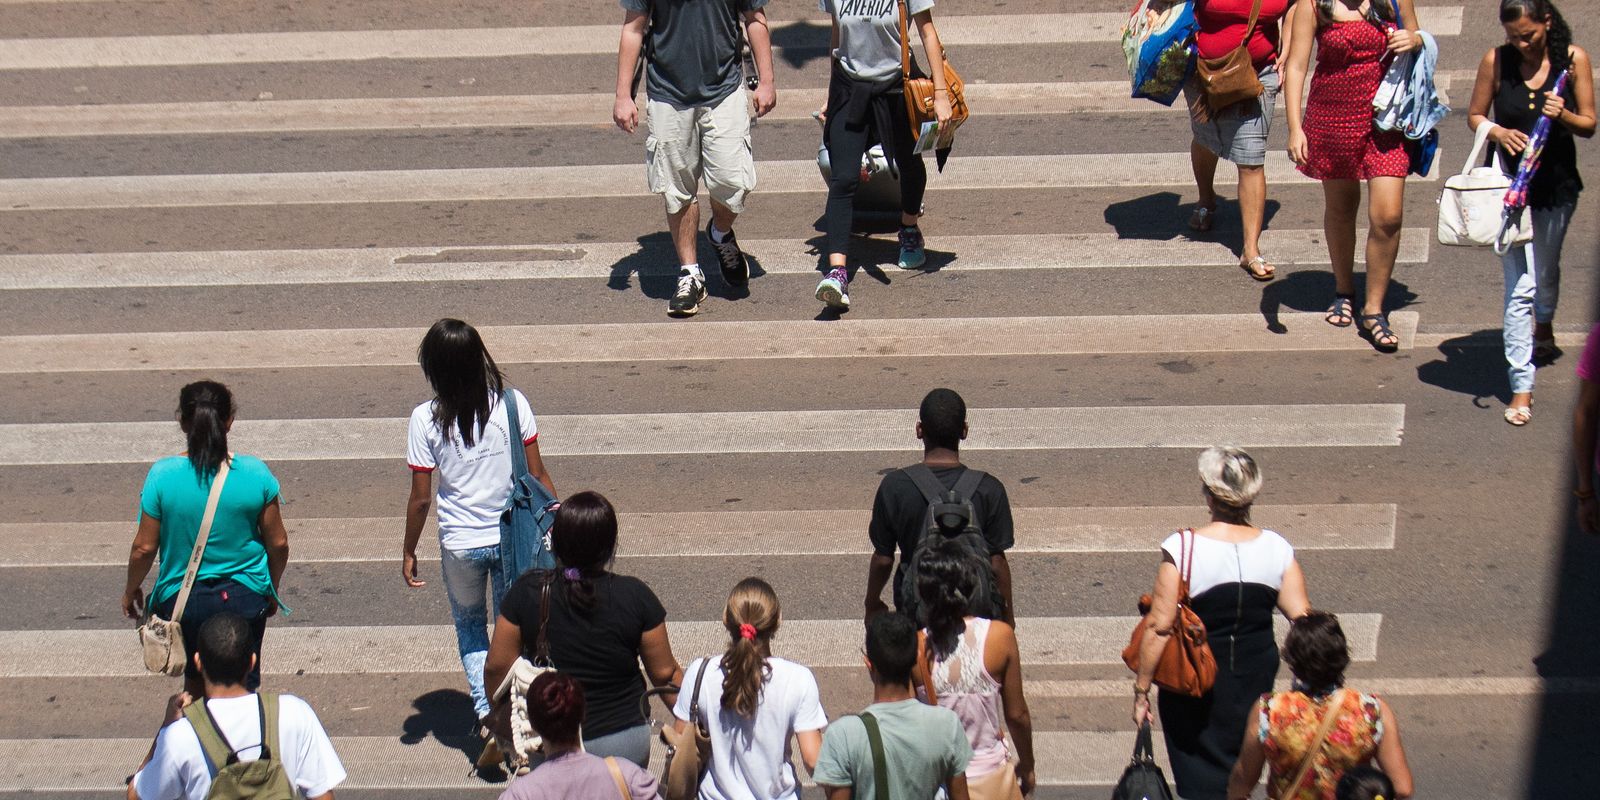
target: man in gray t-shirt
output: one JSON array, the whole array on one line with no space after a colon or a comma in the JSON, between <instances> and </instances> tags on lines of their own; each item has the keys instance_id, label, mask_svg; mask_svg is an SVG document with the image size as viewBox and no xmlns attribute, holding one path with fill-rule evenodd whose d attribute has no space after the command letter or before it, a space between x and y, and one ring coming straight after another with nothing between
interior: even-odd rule
<instances>
[{"instance_id":1,"label":"man in gray t-shirt","mask_svg":"<svg viewBox=\"0 0 1600 800\"><path fill-rule=\"evenodd\" d=\"M740 64L744 27L758 76L753 93L754 114L765 115L775 104L770 32L763 9L768 0L619 0L625 12L620 42L613 121L622 130L632 134L638 127L639 111L634 99L634 76L641 58L645 58L644 81L648 100L647 179L650 191L663 197L680 272L676 291L669 303L669 316L694 316L707 293L704 274L698 263L699 208L696 198L702 180L711 203L712 218L706 229L725 281L736 290L748 285L749 265L731 229L756 181L750 137L750 105Z\"/></svg>"},{"instance_id":2,"label":"man in gray t-shirt","mask_svg":"<svg viewBox=\"0 0 1600 800\"><path fill-rule=\"evenodd\" d=\"M873 748L863 716L844 716L827 727L813 777L830 800L853 797L857 800L874 800L879 781L886 783L890 800L933 800L941 786L946 787L950 800L968 800L965 772L974 754L960 719L950 710L918 701L912 687L912 673L918 657L918 629L908 616L885 611L867 620L866 663L874 683L874 702L862 712L875 722L885 757L884 774L880 774L874 763Z\"/></svg>"}]
</instances>

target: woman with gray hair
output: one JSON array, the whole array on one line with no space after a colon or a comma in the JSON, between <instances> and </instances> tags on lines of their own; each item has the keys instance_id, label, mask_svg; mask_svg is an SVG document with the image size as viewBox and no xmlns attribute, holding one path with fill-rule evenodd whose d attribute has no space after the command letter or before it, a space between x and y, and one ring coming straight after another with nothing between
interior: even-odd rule
<instances>
[{"instance_id":1,"label":"woman with gray hair","mask_svg":"<svg viewBox=\"0 0 1600 800\"><path fill-rule=\"evenodd\" d=\"M1149 694L1158 660L1174 628L1182 595L1180 584L1187 580L1188 605L1205 624L1209 645L1217 661L1216 681L1207 695L1197 698L1162 692L1157 701L1177 792L1183 800L1225 800L1231 770L1238 757L1250 707L1260 696L1272 690L1280 659L1273 630L1274 609L1294 620L1310 610L1304 577L1290 544L1277 533L1250 524L1250 509L1262 486L1262 473L1249 453L1234 447L1211 447L1199 455L1199 475L1211 519L1206 525L1174 533L1165 540L1140 651L1140 666L1134 682L1134 722L1141 725L1153 717Z\"/></svg>"}]
</instances>

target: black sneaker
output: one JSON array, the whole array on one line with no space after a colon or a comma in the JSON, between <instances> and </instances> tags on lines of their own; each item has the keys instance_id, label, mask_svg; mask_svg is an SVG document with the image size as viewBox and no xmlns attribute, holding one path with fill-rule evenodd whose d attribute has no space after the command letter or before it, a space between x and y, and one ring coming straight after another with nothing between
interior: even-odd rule
<instances>
[{"instance_id":1,"label":"black sneaker","mask_svg":"<svg viewBox=\"0 0 1600 800\"><path fill-rule=\"evenodd\" d=\"M713 224L708 222L707 236L717 254L723 279L732 286L740 287L747 286L749 279L749 269L746 257L738 245L735 235L730 229L721 243L714 240L711 235Z\"/></svg>"},{"instance_id":2,"label":"black sneaker","mask_svg":"<svg viewBox=\"0 0 1600 800\"><path fill-rule=\"evenodd\" d=\"M669 302L669 316L678 317L688 317L697 314L700 302L706 298L707 292L704 282L686 270L680 273L675 293Z\"/></svg>"}]
</instances>

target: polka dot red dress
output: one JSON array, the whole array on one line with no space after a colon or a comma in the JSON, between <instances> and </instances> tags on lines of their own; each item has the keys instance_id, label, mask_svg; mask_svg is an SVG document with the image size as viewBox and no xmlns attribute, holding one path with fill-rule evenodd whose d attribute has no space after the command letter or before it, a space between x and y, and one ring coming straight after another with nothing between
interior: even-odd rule
<instances>
[{"instance_id":1,"label":"polka dot red dress","mask_svg":"<svg viewBox=\"0 0 1600 800\"><path fill-rule=\"evenodd\" d=\"M1374 128L1372 102L1386 69L1386 34L1367 20L1335 21L1321 27L1317 34L1318 54L1316 70L1310 85L1303 127L1307 140L1307 162L1298 169L1309 177L1321 180L1365 180L1375 177L1405 177L1409 171L1409 160L1401 133Z\"/></svg>"}]
</instances>

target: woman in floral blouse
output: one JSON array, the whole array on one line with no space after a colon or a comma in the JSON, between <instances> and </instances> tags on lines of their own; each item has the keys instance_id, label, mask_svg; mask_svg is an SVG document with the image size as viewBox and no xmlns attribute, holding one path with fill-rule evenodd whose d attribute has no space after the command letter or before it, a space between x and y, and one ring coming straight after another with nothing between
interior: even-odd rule
<instances>
[{"instance_id":1,"label":"woman in floral blouse","mask_svg":"<svg viewBox=\"0 0 1600 800\"><path fill-rule=\"evenodd\" d=\"M1293 622L1282 652L1295 678L1291 691L1264 695L1253 707L1250 716L1258 723L1247 733L1229 783L1229 800L1248 800L1264 765L1269 766L1268 796L1280 800L1335 800L1337 783L1347 769L1374 762L1395 785L1395 798L1402 800L1412 795L1412 778L1401 742L1398 721L1388 704L1377 696L1343 688L1343 674L1350 661L1346 639L1335 614L1313 611ZM1337 715L1325 739L1313 750L1328 714Z\"/></svg>"}]
</instances>

